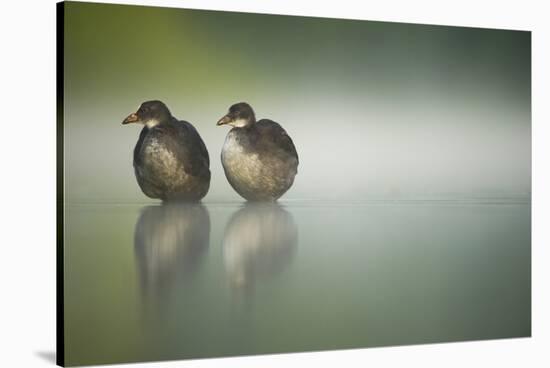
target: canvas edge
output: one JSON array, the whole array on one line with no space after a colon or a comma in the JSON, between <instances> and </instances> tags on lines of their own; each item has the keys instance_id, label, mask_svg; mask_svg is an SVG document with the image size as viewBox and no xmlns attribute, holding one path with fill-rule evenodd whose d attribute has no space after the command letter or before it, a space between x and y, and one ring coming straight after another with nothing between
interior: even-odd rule
<instances>
[{"instance_id":1,"label":"canvas edge","mask_svg":"<svg viewBox=\"0 0 550 368\"><path fill-rule=\"evenodd\" d=\"M65 366L65 348L64 344L65 340L64 311L64 118L64 15L65 5L63 1L56 3L56 364L60 366Z\"/></svg>"}]
</instances>

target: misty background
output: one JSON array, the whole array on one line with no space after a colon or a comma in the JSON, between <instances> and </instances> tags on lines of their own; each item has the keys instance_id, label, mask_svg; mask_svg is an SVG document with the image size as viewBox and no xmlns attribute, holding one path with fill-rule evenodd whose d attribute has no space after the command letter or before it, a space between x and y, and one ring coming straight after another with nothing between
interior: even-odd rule
<instances>
[{"instance_id":1,"label":"misty background","mask_svg":"<svg viewBox=\"0 0 550 368\"><path fill-rule=\"evenodd\" d=\"M294 141L301 161L295 183L282 199L342 200L420 198L529 198L531 185L530 32L299 17L69 2L65 4L65 113L64 118L66 195L69 202L143 202L152 201L141 193L133 174L132 153L142 127L121 125L122 120L145 100L159 99L165 102L177 119L190 121L200 133L210 153L212 180L205 202L241 200L225 179L219 156L228 128L214 125L232 103L246 101L254 107L258 119L269 118L282 124Z\"/></svg>"},{"instance_id":2,"label":"misty background","mask_svg":"<svg viewBox=\"0 0 550 368\"><path fill-rule=\"evenodd\" d=\"M530 32L267 15L69 2L65 4L64 76L65 196L63 249L65 362L74 365L289 352L531 336L531 187ZM165 101L175 117L194 123L210 153L212 182L204 204L159 204L142 193L133 175L132 154L142 126L121 124L143 101L154 99ZM226 181L219 155L229 128L215 125L231 104L242 101L252 104L258 117L279 121L295 142L301 163L293 186L278 204L246 205Z\"/></svg>"}]
</instances>

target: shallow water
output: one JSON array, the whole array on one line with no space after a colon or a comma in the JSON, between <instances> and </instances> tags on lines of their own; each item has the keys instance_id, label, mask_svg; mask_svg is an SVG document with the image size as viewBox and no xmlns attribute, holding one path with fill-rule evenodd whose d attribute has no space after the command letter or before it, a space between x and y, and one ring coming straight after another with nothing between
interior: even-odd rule
<instances>
[{"instance_id":1,"label":"shallow water","mask_svg":"<svg viewBox=\"0 0 550 368\"><path fill-rule=\"evenodd\" d=\"M282 202L278 205L245 205L241 203L150 205L71 204L66 207L65 280L65 312L66 362L70 365L225 356L517 337L531 335L530 203L523 201L472 201Z\"/></svg>"}]
</instances>

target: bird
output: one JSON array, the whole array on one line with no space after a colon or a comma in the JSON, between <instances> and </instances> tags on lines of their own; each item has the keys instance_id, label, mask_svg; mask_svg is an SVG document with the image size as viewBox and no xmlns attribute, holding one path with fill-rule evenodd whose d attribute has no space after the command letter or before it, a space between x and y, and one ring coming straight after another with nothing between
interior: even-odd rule
<instances>
[{"instance_id":1,"label":"bird","mask_svg":"<svg viewBox=\"0 0 550 368\"><path fill-rule=\"evenodd\" d=\"M133 153L133 167L138 184L144 194L149 197L164 200L200 201L207 193L210 185L209 155L205 144L199 134L192 124L186 121L181 121L173 117L167 106L159 100L144 101L137 111L131 114L123 120L122 124L138 123L144 125Z\"/></svg>"},{"instance_id":2,"label":"bird","mask_svg":"<svg viewBox=\"0 0 550 368\"><path fill-rule=\"evenodd\" d=\"M229 125L233 127L227 135L221 153L221 160L227 180L236 192L248 201L277 201L292 185L297 172L299 160L295 146L291 138L283 128L278 123L268 119L263 119L256 121L255 114L251 106L246 101L231 105L227 114L217 121L217 125Z\"/></svg>"}]
</instances>

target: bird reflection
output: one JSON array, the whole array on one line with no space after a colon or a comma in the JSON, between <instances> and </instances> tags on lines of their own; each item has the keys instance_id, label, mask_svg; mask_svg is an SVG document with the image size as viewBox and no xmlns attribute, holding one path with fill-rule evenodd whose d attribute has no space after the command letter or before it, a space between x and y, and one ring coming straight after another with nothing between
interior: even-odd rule
<instances>
[{"instance_id":1,"label":"bird reflection","mask_svg":"<svg viewBox=\"0 0 550 368\"><path fill-rule=\"evenodd\" d=\"M135 226L135 251L142 291L144 296L162 297L168 295L176 281L181 279L186 280L196 271L208 248L210 232L210 220L208 210L200 203L176 203L166 202L159 206L149 206L144 208Z\"/></svg>"},{"instance_id":2,"label":"bird reflection","mask_svg":"<svg viewBox=\"0 0 550 368\"><path fill-rule=\"evenodd\" d=\"M250 202L233 214L225 230L223 241L224 263L231 286L238 290L251 291L258 280L271 277L280 272L289 264L297 246L298 234L298 229L291 214L275 203L256 203Z\"/></svg>"}]
</instances>

